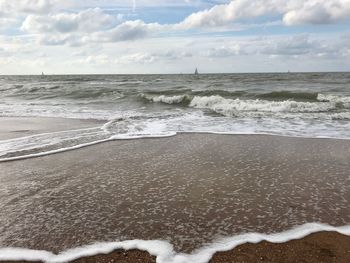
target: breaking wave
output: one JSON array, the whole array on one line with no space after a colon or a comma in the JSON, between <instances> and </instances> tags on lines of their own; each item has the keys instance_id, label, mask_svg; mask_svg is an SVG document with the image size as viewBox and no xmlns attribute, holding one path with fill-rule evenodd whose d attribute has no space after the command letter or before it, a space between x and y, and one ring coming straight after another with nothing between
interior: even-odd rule
<instances>
[{"instance_id":1,"label":"breaking wave","mask_svg":"<svg viewBox=\"0 0 350 263\"><path fill-rule=\"evenodd\" d=\"M149 102L171 104L179 104L193 108L210 110L216 113L229 117L234 117L247 116L247 113L251 112L250 117L257 116L262 117L266 113L329 113L335 117L332 119L349 119L350 115L349 112L337 112L344 108L350 108L350 97L341 97L333 95L314 94L315 102L305 101L285 100L279 101L256 99L226 98L218 95L206 96L192 96L187 94L170 96L162 95L156 96L141 94L140 96Z\"/></svg>"},{"instance_id":2,"label":"breaking wave","mask_svg":"<svg viewBox=\"0 0 350 263\"><path fill-rule=\"evenodd\" d=\"M189 103L192 98L197 97L201 97L220 96L224 98L229 98L252 99L275 100L280 101L287 100L304 101L314 102L321 101L324 95L318 93L308 92L277 91L265 93L257 92L250 92L238 90L239 91L215 90L200 90L200 91L185 89L187 90L170 90L159 92L152 92L150 91L139 95L140 97L153 102L162 102L170 104L176 104L185 102ZM174 99L173 101L170 99Z\"/></svg>"},{"instance_id":3,"label":"breaking wave","mask_svg":"<svg viewBox=\"0 0 350 263\"><path fill-rule=\"evenodd\" d=\"M270 101L257 99L253 100L227 99L220 96L200 97L194 97L189 105L191 107L197 108L208 109L226 116L237 116L241 112L280 112L301 113L305 113L328 112L334 110L338 107L333 103L322 103L300 102L288 100L286 101Z\"/></svg>"},{"instance_id":4,"label":"breaking wave","mask_svg":"<svg viewBox=\"0 0 350 263\"><path fill-rule=\"evenodd\" d=\"M141 94L140 97L150 102L159 102L169 104L181 104L188 105L191 101L191 96L187 95L181 95L167 96L163 95L157 96L151 96L143 94Z\"/></svg>"},{"instance_id":5,"label":"breaking wave","mask_svg":"<svg viewBox=\"0 0 350 263\"><path fill-rule=\"evenodd\" d=\"M318 94L317 99L319 101L324 102L328 102L335 103L338 107L349 108L350 108L350 96L340 96L328 94L329 95L322 94Z\"/></svg>"},{"instance_id":6,"label":"breaking wave","mask_svg":"<svg viewBox=\"0 0 350 263\"><path fill-rule=\"evenodd\" d=\"M300 92L282 91L276 91L274 92L264 93L256 96L259 98L266 99L290 100L289 99L305 101L317 101L317 99L318 93L308 92Z\"/></svg>"}]
</instances>

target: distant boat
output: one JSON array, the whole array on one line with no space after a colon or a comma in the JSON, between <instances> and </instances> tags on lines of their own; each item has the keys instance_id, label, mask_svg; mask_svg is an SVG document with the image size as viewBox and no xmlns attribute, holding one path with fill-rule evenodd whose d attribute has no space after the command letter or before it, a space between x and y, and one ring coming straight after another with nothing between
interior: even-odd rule
<instances>
[{"instance_id":1,"label":"distant boat","mask_svg":"<svg viewBox=\"0 0 350 263\"><path fill-rule=\"evenodd\" d=\"M194 74L197 75L199 74L197 69L196 67L195 72Z\"/></svg>"},{"instance_id":2,"label":"distant boat","mask_svg":"<svg viewBox=\"0 0 350 263\"><path fill-rule=\"evenodd\" d=\"M42 71L41 76L44 76L44 73Z\"/></svg>"}]
</instances>

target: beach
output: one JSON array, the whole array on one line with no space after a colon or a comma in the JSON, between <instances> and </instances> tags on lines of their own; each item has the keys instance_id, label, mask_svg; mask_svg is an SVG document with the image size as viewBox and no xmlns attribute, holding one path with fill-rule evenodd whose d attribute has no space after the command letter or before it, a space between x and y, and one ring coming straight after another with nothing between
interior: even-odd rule
<instances>
[{"instance_id":1,"label":"beach","mask_svg":"<svg viewBox=\"0 0 350 263\"><path fill-rule=\"evenodd\" d=\"M84 0L0 0L0 263L350 263L350 0L252 0L134 0L130 1Z\"/></svg>"},{"instance_id":2,"label":"beach","mask_svg":"<svg viewBox=\"0 0 350 263\"><path fill-rule=\"evenodd\" d=\"M48 251L58 253L69 249L97 243L130 240L162 240L172 245L176 253L193 253L209 245L229 237L251 232L268 234L282 232L307 223L321 223L337 227L346 225L350 222L349 199L350 144L348 140L299 138L264 135L231 135L200 133L184 133L166 138L123 140L110 141L75 150L29 159L0 163L0 210L0 247L14 247ZM324 246L334 254L348 256L345 245L336 248L330 247L327 240L343 240L338 244L348 244L349 240L347 236L319 233L320 237L310 237L315 243L322 241ZM34 118L30 126L34 134L37 121L47 127L66 120L49 118L39 120ZM213 262L230 262L226 259L238 256L237 249L230 254L219 254L213 258ZM294 241L292 248L302 250L309 241ZM268 244L268 251L282 249L283 245ZM259 246L242 245L250 251L259 251ZM78 121L74 128L80 128Z\"/></svg>"}]
</instances>

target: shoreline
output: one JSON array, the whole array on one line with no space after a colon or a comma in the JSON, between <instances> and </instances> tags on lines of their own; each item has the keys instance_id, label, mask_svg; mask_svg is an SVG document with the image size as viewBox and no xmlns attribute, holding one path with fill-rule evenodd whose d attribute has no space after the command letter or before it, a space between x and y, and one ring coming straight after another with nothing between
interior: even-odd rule
<instances>
[{"instance_id":1,"label":"shoreline","mask_svg":"<svg viewBox=\"0 0 350 263\"><path fill-rule=\"evenodd\" d=\"M103 121L92 119L72 119L57 117L58 118L52 117L0 117L0 141L4 140L8 140L15 139L20 137L24 137L36 135L46 133L67 131L76 129L93 128L102 123L104 123Z\"/></svg>"},{"instance_id":2,"label":"shoreline","mask_svg":"<svg viewBox=\"0 0 350 263\"><path fill-rule=\"evenodd\" d=\"M6 117L0 116L0 140L8 140L15 139L20 137L38 135L44 133L69 131L78 129L93 128L98 128L100 123L102 126L108 122L107 120L93 119L81 119L57 117ZM114 139L110 139L110 141L119 140L149 139L165 138L183 134L198 134L238 136L268 136L286 138L328 140L350 140L350 138L320 136L314 137L310 137L294 135L288 135L268 133L250 133L240 132L232 133L228 132L204 131L179 131L167 136L150 136L130 138ZM24 127L27 129L12 128L20 123L17 121L21 122L25 121ZM5 130L3 126L9 126ZM104 141L95 143L105 143ZM66 126L70 126L68 130ZM47 128L49 124L51 127Z\"/></svg>"},{"instance_id":3,"label":"shoreline","mask_svg":"<svg viewBox=\"0 0 350 263\"><path fill-rule=\"evenodd\" d=\"M310 263L317 262L349 262L350 258L350 225L338 228L313 223L297 227L289 231L267 235L255 233L249 233L235 237L227 238L208 245L190 254L174 253L172 246L165 241L149 240L133 240L120 242L102 243L70 249L57 254L47 251L40 251L17 248L0 248L0 263L23 263L52 262L61 263L65 262L74 263L113 262L134 263L132 262L149 263L189 263L193 262L200 263L221 263L242 262L251 263L260 261L273 263L284 262L296 262L301 261ZM243 236L247 236L244 240ZM243 239L234 241L236 239Z\"/></svg>"},{"instance_id":4,"label":"shoreline","mask_svg":"<svg viewBox=\"0 0 350 263\"><path fill-rule=\"evenodd\" d=\"M51 117L0 117L0 141L4 142L24 138L57 133L88 129L97 129L101 127L97 126L106 124L106 121L94 119L73 119L58 117L57 118ZM134 137L121 136L120 138L113 136L108 138L68 147L45 152L40 152L32 154L11 157L0 159L0 163L3 163L28 159L35 158L67 152L96 145L102 144L115 141L132 140L159 139L182 135L210 135L239 136L252 136L271 137L292 139L321 140L344 141L349 141L350 138L317 137L311 137L264 133L235 133L221 132L199 131L183 131L179 132L169 132L169 134L159 135L142 135Z\"/></svg>"}]
</instances>

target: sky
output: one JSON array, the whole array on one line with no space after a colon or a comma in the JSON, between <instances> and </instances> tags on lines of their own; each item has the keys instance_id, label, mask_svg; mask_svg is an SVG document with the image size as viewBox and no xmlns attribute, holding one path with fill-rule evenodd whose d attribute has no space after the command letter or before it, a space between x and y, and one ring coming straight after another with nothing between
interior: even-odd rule
<instances>
[{"instance_id":1,"label":"sky","mask_svg":"<svg viewBox=\"0 0 350 263\"><path fill-rule=\"evenodd\" d=\"M193 73L196 66L200 73L268 72L305 71L350 71L350 0L180 0L0 0L0 74L82 74L129 74L170 73Z\"/></svg>"}]
</instances>

